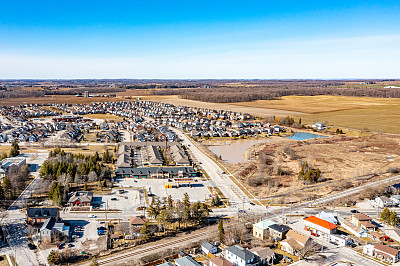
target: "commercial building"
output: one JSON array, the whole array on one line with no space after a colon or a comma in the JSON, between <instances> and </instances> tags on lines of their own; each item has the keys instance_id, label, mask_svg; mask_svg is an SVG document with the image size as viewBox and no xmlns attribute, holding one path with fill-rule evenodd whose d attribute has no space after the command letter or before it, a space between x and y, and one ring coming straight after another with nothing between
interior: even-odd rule
<instances>
[{"instance_id":1,"label":"commercial building","mask_svg":"<svg viewBox=\"0 0 400 266\"><path fill-rule=\"evenodd\" d=\"M59 209L57 208L30 208L26 209L26 222L33 225L44 223L47 219L52 218L54 218L57 222L59 219Z\"/></svg>"},{"instance_id":2,"label":"commercial building","mask_svg":"<svg viewBox=\"0 0 400 266\"><path fill-rule=\"evenodd\" d=\"M91 204L93 200L93 192L83 191L76 191L78 192L74 192L68 201L68 206L91 206Z\"/></svg>"},{"instance_id":3,"label":"commercial building","mask_svg":"<svg viewBox=\"0 0 400 266\"><path fill-rule=\"evenodd\" d=\"M196 177L198 174L196 170L192 167L185 167L151 167L129 168L118 168L115 172L117 178L121 178L125 177L136 178L161 179L176 178L181 178Z\"/></svg>"},{"instance_id":4,"label":"commercial building","mask_svg":"<svg viewBox=\"0 0 400 266\"><path fill-rule=\"evenodd\" d=\"M305 217L304 222L305 230L313 232L320 235L324 237L329 237L329 235L334 234L335 234L338 226L334 224L314 216L310 216L306 218Z\"/></svg>"}]
</instances>

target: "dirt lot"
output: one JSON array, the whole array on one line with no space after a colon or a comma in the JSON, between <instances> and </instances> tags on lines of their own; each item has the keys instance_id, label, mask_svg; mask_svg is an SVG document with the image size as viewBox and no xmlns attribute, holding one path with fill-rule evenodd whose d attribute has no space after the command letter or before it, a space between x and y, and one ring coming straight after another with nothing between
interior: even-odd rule
<instances>
[{"instance_id":1,"label":"dirt lot","mask_svg":"<svg viewBox=\"0 0 400 266\"><path fill-rule=\"evenodd\" d=\"M400 167L400 136L378 134L356 138L335 136L329 138L300 141L285 139L260 145L248 152L252 158L243 164L230 165L229 167L249 190L259 198L268 199L271 195L277 203L288 202L293 196L293 201L303 200L310 197L326 195L335 191L357 185L372 179L376 179L388 175L386 171L391 167ZM319 182L312 184L306 184L297 178L303 162L307 162L312 168L320 169L322 174ZM260 176L262 177L259 182L262 185L256 184ZM289 191L296 191L290 195Z\"/></svg>"}]
</instances>

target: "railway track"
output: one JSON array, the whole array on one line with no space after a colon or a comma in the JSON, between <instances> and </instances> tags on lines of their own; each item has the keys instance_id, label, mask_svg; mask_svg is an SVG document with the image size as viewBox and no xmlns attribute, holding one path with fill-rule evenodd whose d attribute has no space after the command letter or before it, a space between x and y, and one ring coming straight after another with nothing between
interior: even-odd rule
<instances>
[{"instance_id":1,"label":"railway track","mask_svg":"<svg viewBox=\"0 0 400 266\"><path fill-rule=\"evenodd\" d=\"M116 265L115 263L119 262L126 259L142 254L146 253L177 244L190 240L196 239L196 238L205 236L209 233L205 232L201 232L203 233L199 233L174 240L161 244L135 251L132 251L128 253L118 256L111 258L106 258L98 261L99 266L100 265L105 265L113 263Z\"/></svg>"}]
</instances>

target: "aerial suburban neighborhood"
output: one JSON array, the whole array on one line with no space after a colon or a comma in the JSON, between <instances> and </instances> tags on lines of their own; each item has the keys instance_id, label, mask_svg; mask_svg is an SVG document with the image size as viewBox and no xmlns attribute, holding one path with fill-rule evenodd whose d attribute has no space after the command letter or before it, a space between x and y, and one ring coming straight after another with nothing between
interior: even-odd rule
<instances>
[{"instance_id":1,"label":"aerial suburban neighborhood","mask_svg":"<svg viewBox=\"0 0 400 266\"><path fill-rule=\"evenodd\" d=\"M348 1L98 1L21 1L0 1L0 266L54 266L63 265L96 266L377 266L400 265L400 32L400 2L388 0Z\"/></svg>"},{"instance_id":2,"label":"aerial suburban neighborhood","mask_svg":"<svg viewBox=\"0 0 400 266\"><path fill-rule=\"evenodd\" d=\"M269 265L304 264L326 262L335 264L347 261L355 265L373 265L397 263L400 259L397 245L400 241L399 221L396 211L400 203L399 188L400 179L395 175L357 187L345 189L335 194L299 201L283 201L271 197L264 200L254 195L253 184L245 185L240 180L241 172L231 163L203 144L212 141L254 141L280 143L298 143L310 140L329 139L340 133L329 131L327 126L319 122L307 125L289 123L290 117L281 120L263 119L245 113L185 106L142 100L138 97L127 101L113 102L94 102L87 104L26 104L13 108L3 107L1 121L3 146L11 148L10 154L3 153L0 172L4 199L15 199L3 219L1 237L4 250L24 250L24 256L17 258L18 263L35 261L39 264L87 263L139 265ZM380 188L369 192L369 199L351 201L347 198L372 184ZM319 173L303 163L298 180ZM242 164L245 170L254 155L259 157L260 148ZM160 252L153 253L153 248L145 247L152 242ZM317 178L304 181L306 185L316 184ZM294 157L293 151L285 147L285 155ZM18 187L17 182L29 183L27 187ZM300 140L295 138L297 132L303 132ZM142 246L141 253L133 250Z\"/></svg>"}]
</instances>

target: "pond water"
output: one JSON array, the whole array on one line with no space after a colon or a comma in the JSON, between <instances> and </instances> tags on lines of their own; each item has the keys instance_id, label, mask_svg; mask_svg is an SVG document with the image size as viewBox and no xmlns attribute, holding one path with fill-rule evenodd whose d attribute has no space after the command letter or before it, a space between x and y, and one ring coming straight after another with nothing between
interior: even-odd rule
<instances>
[{"instance_id":1,"label":"pond water","mask_svg":"<svg viewBox=\"0 0 400 266\"><path fill-rule=\"evenodd\" d=\"M252 146L260 143L264 143L271 140L249 139L244 139L240 140L231 140L223 142L214 143L213 145L208 147L211 151L219 157L220 155L223 160L233 164L237 163L241 163L245 162L246 158L244 156L244 152Z\"/></svg>"},{"instance_id":2,"label":"pond water","mask_svg":"<svg viewBox=\"0 0 400 266\"><path fill-rule=\"evenodd\" d=\"M302 140L318 138L326 138L326 136L319 135L305 132L296 132L291 136L285 138L287 138L297 140Z\"/></svg>"}]
</instances>

